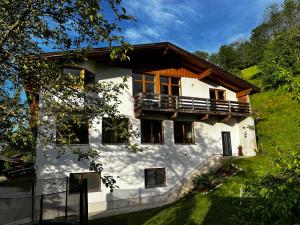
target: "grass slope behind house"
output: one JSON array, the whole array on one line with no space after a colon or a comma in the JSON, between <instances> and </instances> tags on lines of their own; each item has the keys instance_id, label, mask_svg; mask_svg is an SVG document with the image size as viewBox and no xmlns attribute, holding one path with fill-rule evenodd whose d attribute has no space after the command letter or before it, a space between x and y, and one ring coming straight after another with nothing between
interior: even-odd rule
<instances>
[{"instance_id":1,"label":"grass slope behind house","mask_svg":"<svg viewBox=\"0 0 300 225\"><path fill-rule=\"evenodd\" d=\"M240 206L240 192L246 180L254 180L268 172L272 166L272 161L277 155L277 148L287 151L297 144L300 144L300 123L299 119L300 111L300 105L293 101L290 95L283 92L269 90L271 91L262 92L251 97L252 108L258 118L257 131L259 152L258 156L245 159L238 159L233 162L243 168L242 172L226 181L219 189L207 195L199 193L190 195L173 204L164 207L132 213L91 221L89 225L197 225L221 225L232 224L229 218L239 210ZM242 77L257 85L261 84L259 69L255 66L242 71Z\"/></svg>"}]
</instances>

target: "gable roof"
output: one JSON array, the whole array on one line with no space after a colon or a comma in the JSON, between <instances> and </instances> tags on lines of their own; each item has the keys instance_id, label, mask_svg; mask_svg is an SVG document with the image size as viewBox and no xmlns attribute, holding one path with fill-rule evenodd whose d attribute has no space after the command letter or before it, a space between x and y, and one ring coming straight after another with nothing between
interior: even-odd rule
<instances>
[{"instance_id":1,"label":"gable roof","mask_svg":"<svg viewBox=\"0 0 300 225\"><path fill-rule=\"evenodd\" d=\"M260 91L258 87L248 82L241 78L236 76L221 68L169 42L161 42L159 43L133 45L133 50L129 52L130 60L129 62L111 61L109 56L110 52L110 48L94 48L89 50L86 54L87 57L99 61L103 61L109 65L113 65L131 68L134 71L161 70L169 68L186 69L195 74L194 79L199 75L199 79L203 79L203 81L217 83L233 91L238 92L248 90L250 94L256 93ZM44 56L51 60L60 59L64 57L64 52L52 52L50 53L45 53ZM210 74L204 78L200 76L202 73L209 70Z\"/></svg>"}]
</instances>

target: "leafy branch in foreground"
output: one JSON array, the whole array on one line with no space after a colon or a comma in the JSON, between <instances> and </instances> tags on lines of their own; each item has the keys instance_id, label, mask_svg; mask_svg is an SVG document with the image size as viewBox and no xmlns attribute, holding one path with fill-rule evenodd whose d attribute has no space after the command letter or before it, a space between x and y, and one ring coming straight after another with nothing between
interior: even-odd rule
<instances>
[{"instance_id":1,"label":"leafy branch in foreground","mask_svg":"<svg viewBox=\"0 0 300 225\"><path fill-rule=\"evenodd\" d=\"M238 215L234 216L232 219L235 224L252 225L259 225L276 224L280 225L293 224L300 224L300 151L299 146L290 152L284 152L280 151L280 157L275 162L275 167L273 171L264 176L258 181L254 183L247 183L246 185L245 194L242 199L241 209Z\"/></svg>"},{"instance_id":2,"label":"leafy branch in foreground","mask_svg":"<svg viewBox=\"0 0 300 225\"><path fill-rule=\"evenodd\" d=\"M0 5L0 119L0 136L1 144L6 148L15 148L19 151L29 149L33 152L36 146L36 139L38 135L39 144L46 146L51 142L55 142L56 136L53 132L57 124L63 124L66 118L76 124L80 124L74 115L78 114L88 119L92 119L103 116L115 118L122 117L118 111L118 97L126 87L126 78L121 84L105 83L99 84L95 82L83 90L77 89L78 79L71 74L63 71L65 65L76 66L87 60L86 53L90 48L104 44L110 47L111 53L111 60L129 60L127 53L130 47L120 34L121 29L120 24L123 20L133 20L132 16L128 15L122 5L120 0L109 0L105 1L93 0L27 0L1 0ZM44 51L46 49L61 51L64 55L59 59L49 60ZM59 127L72 135L72 130L69 125ZM91 160L96 156L83 153L79 158L84 157ZM103 12L105 8L110 14L110 18L105 18ZM129 136L135 133L130 131L124 134ZM118 49L112 46L116 44L122 45ZM65 147L69 146L66 140ZM127 74L123 74L125 78Z\"/></svg>"}]
</instances>

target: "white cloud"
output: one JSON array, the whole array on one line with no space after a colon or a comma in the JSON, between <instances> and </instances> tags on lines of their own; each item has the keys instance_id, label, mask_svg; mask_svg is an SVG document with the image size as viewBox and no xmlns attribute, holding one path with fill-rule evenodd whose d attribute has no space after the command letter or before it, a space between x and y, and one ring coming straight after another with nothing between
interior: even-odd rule
<instances>
[{"instance_id":1,"label":"white cloud","mask_svg":"<svg viewBox=\"0 0 300 225\"><path fill-rule=\"evenodd\" d=\"M196 6L197 0L186 0L182 1L170 0L128 0L123 2L125 7L130 14L134 15L137 20L137 27L133 28L128 28L125 32L125 37L130 41L137 43L145 42L146 40L159 41L163 39L166 39L166 35L170 32L176 30L180 30L180 31L189 29L188 21L198 19L200 14L196 12Z\"/></svg>"}]
</instances>

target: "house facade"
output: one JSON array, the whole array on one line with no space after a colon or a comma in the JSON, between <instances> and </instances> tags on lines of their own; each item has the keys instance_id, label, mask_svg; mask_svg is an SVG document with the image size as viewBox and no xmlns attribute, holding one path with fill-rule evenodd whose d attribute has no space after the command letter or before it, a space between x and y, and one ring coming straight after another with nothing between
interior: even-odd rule
<instances>
[{"instance_id":1,"label":"house facade","mask_svg":"<svg viewBox=\"0 0 300 225\"><path fill-rule=\"evenodd\" d=\"M240 156L242 151L244 156L254 156L256 151L256 143L254 127L254 121L251 115L249 96L260 91L257 87L190 53L170 43L158 43L133 46L130 63L109 63L109 54L108 49L94 49L89 52L87 61L79 63L77 68L66 68L71 73L78 73L84 75L93 74L95 82L111 81L115 83L121 83L123 75L129 77L127 83L128 87L120 97L119 111L127 117L122 123L129 123L140 132L139 137L131 138L131 143L139 145L144 151L135 153L127 150L125 141L113 130L107 131L106 127L111 118L96 118L88 122L92 125L78 132L79 143L72 145L83 150L94 149L98 151L100 155L99 161L103 164L102 174L90 173L87 161L78 161L77 156L70 153L66 153L58 157L58 152L54 150L55 143L44 145L38 141L36 162L37 178L37 184L41 192L47 192L54 187L41 181L49 179L69 177L69 186L76 180L87 177L89 189L89 212L95 212L151 203L169 202L176 199L192 186L188 184L195 173L200 173L219 166L222 158L229 156ZM114 177L119 187L112 192L101 184L100 176L110 175ZM46 56L51 60L61 57L61 53L50 53Z\"/></svg>"}]
</instances>

